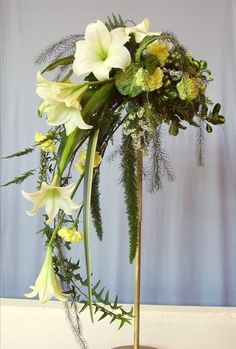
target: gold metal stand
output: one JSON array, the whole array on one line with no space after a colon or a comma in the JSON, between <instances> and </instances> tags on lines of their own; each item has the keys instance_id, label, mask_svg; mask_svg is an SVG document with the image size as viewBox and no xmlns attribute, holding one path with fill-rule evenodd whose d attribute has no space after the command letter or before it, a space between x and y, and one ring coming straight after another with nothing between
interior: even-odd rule
<instances>
[{"instance_id":1,"label":"gold metal stand","mask_svg":"<svg viewBox=\"0 0 236 349\"><path fill-rule=\"evenodd\" d=\"M142 217L142 195L143 173L143 156L142 151L138 150L137 153L137 160L136 175L137 181L138 203L138 232L137 249L135 259L135 280L134 303L134 345L116 347L115 349L157 349L157 348L146 346L140 346L140 306L141 272L141 251Z\"/></svg>"}]
</instances>

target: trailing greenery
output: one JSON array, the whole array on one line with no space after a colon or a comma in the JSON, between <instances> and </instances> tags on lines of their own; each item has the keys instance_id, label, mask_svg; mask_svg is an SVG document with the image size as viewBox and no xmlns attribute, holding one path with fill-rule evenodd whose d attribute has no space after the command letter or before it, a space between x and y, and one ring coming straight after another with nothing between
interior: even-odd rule
<instances>
[{"instance_id":1,"label":"trailing greenery","mask_svg":"<svg viewBox=\"0 0 236 349\"><path fill-rule=\"evenodd\" d=\"M103 230L101 213L100 196L99 184L100 180L100 174L98 171L94 176L92 187L91 202L91 212L95 229L97 233L99 240L102 240L103 236Z\"/></svg>"},{"instance_id":2,"label":"trailing greenery","mask_svg":"<svg viewBox=\"0 0 236 349\"><path fill-rule=\"evenodd\" d=\"M163 188L163 183L162 181L165 176L169 181L173 181L175 177L171 166L168 157L168 155L163 147L161 136L162 138L161 131L161 127L159 126L155 133L153 137L153 142L151 142L150 147L149 164L150 162L149 168L147 174L147 178L150 183L151 188L151 192L154 192Z\"/></svg>"},{"instance_id":3,"label":"trailing greenery","mask_svg":"<svg viewBox=\"0 0 236 349\"><path fill-rule=\"evenodd\" d=\"M83 278L80 273L80 261L74 262L72 260L65 257L62 252L62 246L57 243L58 256L54 256L54 263L57 267L56 268L56 272L61 281L63 285L66 285L67 289L66 293L70 295L70 299L72 303L77 302L84 304L78 312L83 312L89 305L89 298L87 294L87 286L89 281L88 278ZM101 281L99 281L94 285L92 287L92 293L93 301L92 303L95 310L95 314L98 313L100 317L99 316L99 321L109 316L111 324L114 320L119 322L119 330L125 323L130 324L133 316L133 308L126 310L119 304L118 295L113 302L110 300L109 291L106 291L104 287L101 287ZM79 315L77 311L78 318L77 321L77 325L74 324L74 326L79 326ZM71 310L68 308L69 312Z\"/></svg>"},{"instance_id":4,"label":"trailing greenery","mask_svg":"<svg viewBox=\"0 0 236 349\"><path fill-rule=\"evenodd\" d=\"M32 148L25 148L24 150L20 151L5 157L2 158L5 159L9 159L15 157L20 157L28 154L33 152L36 149Z\"/></svg>"},{"instance_id":5,"label":"trailing greenery","mask_svg":"<svg viewBox=\"0 0 236 349\"><path fill-rule=\"evenodd\" d=\"M5 187L10 185L13 184L20 184L26 179L33 175L34 175L36 170L34 169L32 170L30 170L26 172L21 175L16 177L12 180L2 185L1 186L1 187Z\"/></svg>"},{"instance_id":6,"label":"trailing greenery","mask_svg":"<svg viewBox=\"0 0 236 349\"><path fill-rule=\"evenodd\" d=\"M131 264L135 257L136 253L138 238L138 199L136 177L136 153L132 142L132 138L123 134L122 137L122 144L120 150L121 160L120 164L121 172L121 182L124 188L124 195L129 226L129 258Z\"/></svg>"}]
</instances>

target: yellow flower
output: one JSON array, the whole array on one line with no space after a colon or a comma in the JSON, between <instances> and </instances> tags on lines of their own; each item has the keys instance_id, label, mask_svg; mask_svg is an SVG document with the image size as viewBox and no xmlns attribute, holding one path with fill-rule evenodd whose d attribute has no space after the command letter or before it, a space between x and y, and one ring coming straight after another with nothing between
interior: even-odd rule
<instances>
[{"instance_id":1,"label":"yellow flower","mask_svg":"<svg viewBox=\"0 0 236 349\"><path fill-rule=\"evenodd\" d=\"M136 74L136 84L142 88L142 90L147 91L153 91L162 87L163 83L162 80L164 75L160 67L157 67L153 74L149 74L148 71L142 68L139 69Z\"/></svg>"},{"instance_id":2,"label":"yellow flower","mask_svg":"<svg viewBox=\"0 0 236 349\"><path fill-rule=\"evenodd\" d=\"M202 89L202 85L199 81L194 78L190 78L188 75L184 75L181 80L177 85L177 90L179 94L180 99L185 100L190 100L190 101L194 99L199 95L199 91Z\"/></svg>"},{"instance_id":3,"label":"yellow flower","mask_svg":"<svg viewBox=\"0 0 236 349\"><path fill-rule=\"evenodd\" d=\"M35 141L41 149L45 152L54 152L55 150L55 145L53 141L53 140L47 138L47 135L43 135L42 133L37 131L36 133L35 131L35 138L34 136Z\"/></svg>"},{"instance_id":4,"label":"yellow flower","mask_svg":"<svg viewBox=\"0 0 236 349\"><path fill-rule=\"evenodd\" d=\"M25 294L26 297L31 298L35 297L38 293L39 295L39 299L41 303L45 303L53 297L53 296L62 301L66 301L67 299L66 295L63 292L61 286L58 281L55 274L53 266L52 255L52 246L48 246L47 250L46 257L41 270L37 279L35 283L35 286L30 286L30 288L34 290L33 291L29 293Z\"/></svg>"},{"instance_id":5,"label":"yellow flower","mask_svg":"<svg viewBox=\"0 0 236 349\"><path fill-rule=\"evenodd\" d=\"M58 235L64 239L64 240L68 242L77 243L83 240L83 233L76 230L74 226L73 228L62 228L58 231Z\"/></svg>"},{"instance_id":6,"label":"yellow flower","mask_svg":"<svg viewBox=\"0 0 236 349\"><path fill-rule=\"evenodd\" d=\"M148 44L147 50L148 48L149 53L157 57L161 66L165 66L164 65L169 55L168 47L164 44L159 42L154 42L149 45Z\"/></svg>"},{"instance_id":7,"label":"yellow flower","mask_svg":"<svg viewBox=\"0 0 236 349\"><path fill-rule=\"evenodd\" d=\"M84 150L80 152L79 156L79 160L75 166L79 173L82 174L84 173L85 164L86 160L87 150ZM96 168L99 166L102 161L102 158L98 151L97 153L96 151L95 155L93 167Z\"/></svg>"}]
</instances>

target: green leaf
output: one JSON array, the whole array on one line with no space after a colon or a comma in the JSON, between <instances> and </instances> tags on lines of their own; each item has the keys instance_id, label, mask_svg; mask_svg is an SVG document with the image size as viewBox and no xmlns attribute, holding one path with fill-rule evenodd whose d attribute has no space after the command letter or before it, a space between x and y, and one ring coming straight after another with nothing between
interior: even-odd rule
<instances>
[{"instance_id":1,"label":"green leaf","mask_svg":"<svg viewBox=\"0 0 236 349\"><path fill-rule=\"evenodd\" d=\"M3 159L7 159L15 157L19 157L25 155L26 155L33 152L34 150L34 148L27 148L23 150L18 152L5 157L3 157Z\"/></svg>"},{"instance_id":2,"label":"green leaf","mask_svg":"<svg viewBox=\"0 0 236 349\"><path fill-rule=\"evenodd\" d=\"M49 71L53 70L59 66L63 65L67 65L72 64L74 60L74 56L69 56L67 57L61 58L53 62L46 67L42 72L42 74L48 71Z\"/></svg>"},{"instance_id":3,"label":"green leaf","mask_svg":"<svg viewBox=\"0 0 236 349\"><path fill-rule=\"evenodd\" d=\"M214 114L218 114L221 108L221 106L218 102L214 107L212 113Z\"/></svg>"},{"instance_id":4,"label":"green leaf","mask_svg":"<svg viewBox=\"0 0 236 349\"><path fill-rule=\"evenodd\" d=\"M90 220L91 200L91 196L93 176L93 167L96 149L98 139L99 131L100 130L96 130L96 131L92 133L89 139L86 158L84 176L84 191L83 195L84 203L84 218L83 222L84 230L84 243L85 253L86 269L88 284L88 300L90 311L91 320L93 321L92 298L91 275L91 267L90 244Z\"/></svg>"},{"instance_id":5,"label":"green leaf","mask_svg":"<svg viewBox=\"0 0 236 349\"><path fill-rule=\"evenodd\" d=\"M208 124L206 124L206 129L208 133L211 133L213 130L212 126Z\"/></svg>"},{"instance_id":6,"label":"green leaf","mask_svg":"<svg viewBox=\"0 0 236 349\"><path fill-rule=\"evenodd\" d=\"M67 138L66 134L65 134L58 151L59 160L58 161L58 166L59 174L61 175L70 161L72 155L76 147L84 140L85 140L90 131L82 130L76 128ZM103 106L109 101L111 97L114 92L114 86L113 82L109 82L101 87L92 94L83 107L82 114L83 118L85 122L89 123L93 113ZM84 94L85 99L88 92L89 96L92 92L88 89Z\"/></svg>"},{"instance_id":7,"label":"green leaf","mask_svg":"<svg viewBox=\"0 0 236 349\"><path fill-rule=\"evenodd\" d=\"M103 319L108 316L108 313L103 313L99 319L97 320L99 321Z\"/></svg>"},{"instance_id":8,"label":"green leaf","mask_svg":"<svg viewBox=\"0 0 236 349\"><path fill-rule=\"evenodd\" d=\"M121 70L116 73L115 78L115 84L117 89L121 94L126 96L127 95L131 97L135 97L141 93L143 92L141 88L142 87L137 86L136 83L136 79L135 75L139 69L141 67L139 66L138 66L133 63L132 63L123 71Z\"/></svg>"}]
</instances>

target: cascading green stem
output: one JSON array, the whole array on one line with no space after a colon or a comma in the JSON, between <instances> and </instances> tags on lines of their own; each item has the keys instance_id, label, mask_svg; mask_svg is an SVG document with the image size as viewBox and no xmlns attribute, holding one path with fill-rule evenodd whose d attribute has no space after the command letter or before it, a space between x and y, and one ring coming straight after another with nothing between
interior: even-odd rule
<instances>
[{"instance_id":1,"label":"cascading green stem","mask_svg":"<svg viewBox=\"0 0 236 349\"><path fill-rule=\"evenodd\" d=\"M91 194L92 190L93 174L94 168L93 168L98 138L99 133L99 129L91 134L88 145L85 165L84 180L84 190L83 194L84 204L83 216L84 236L84 241L85 255L87 278L88 296L88 300L90 312L91 319L93 323L92 295L91 276L91 266L90 243L90 223L91 201Z\"/></svg>"}]
</instances>

